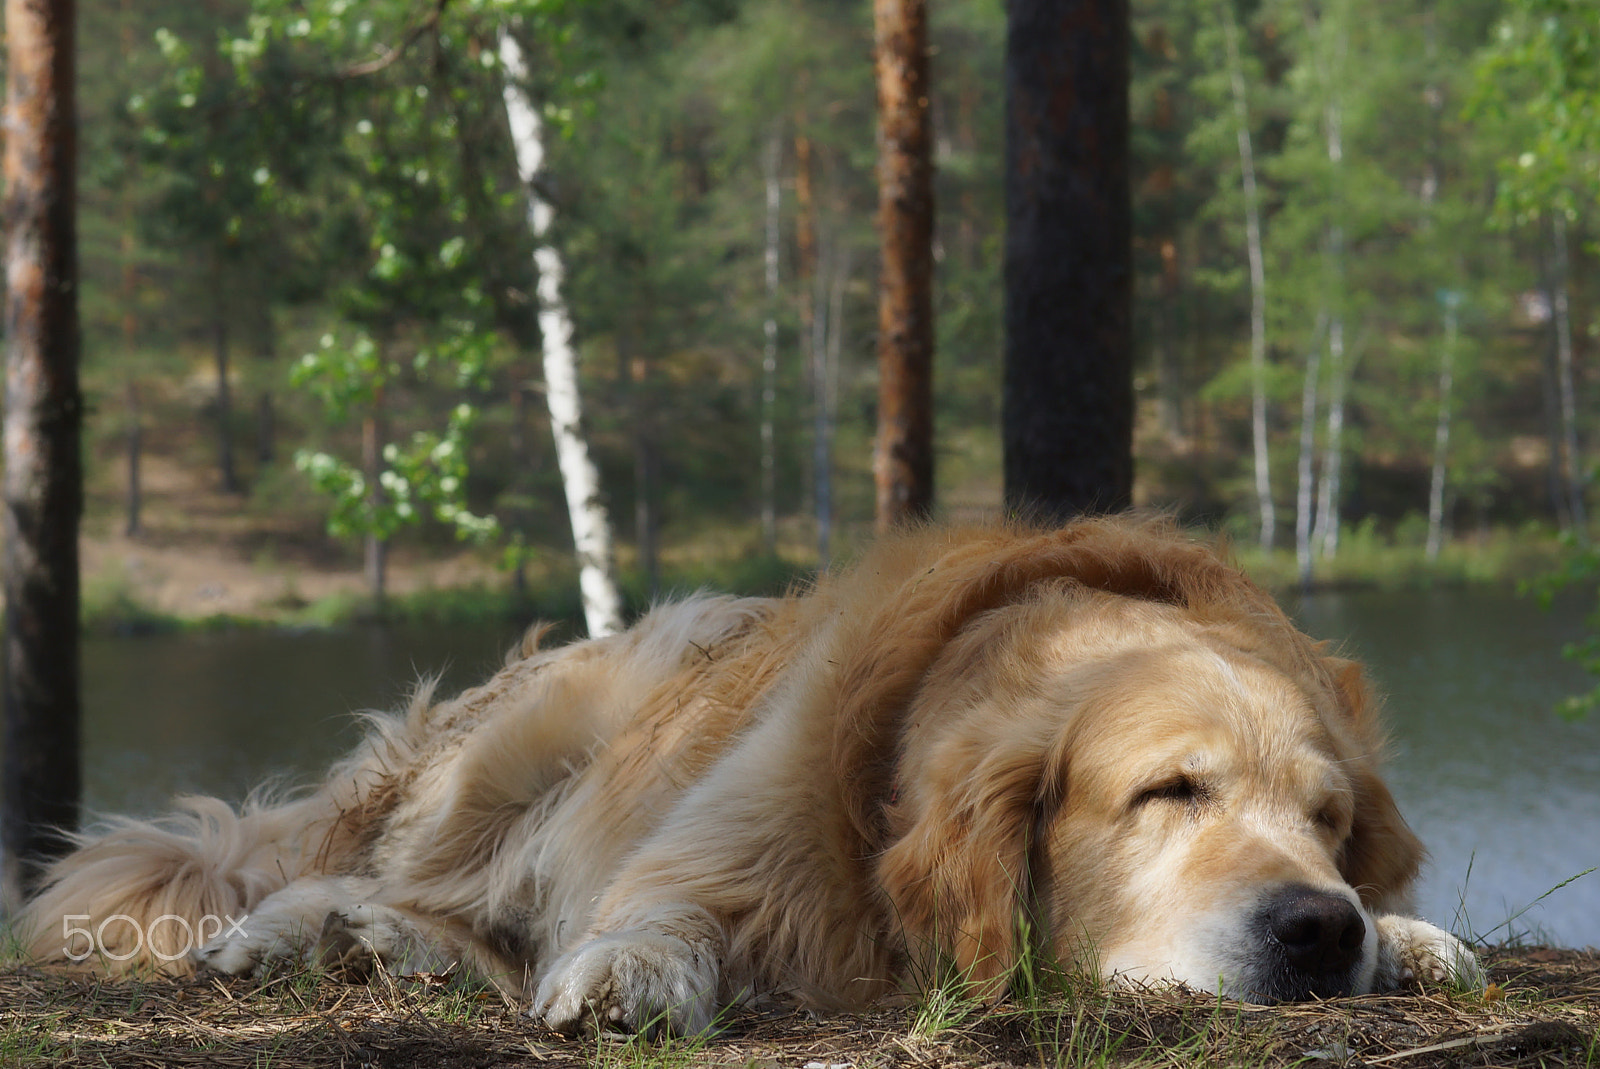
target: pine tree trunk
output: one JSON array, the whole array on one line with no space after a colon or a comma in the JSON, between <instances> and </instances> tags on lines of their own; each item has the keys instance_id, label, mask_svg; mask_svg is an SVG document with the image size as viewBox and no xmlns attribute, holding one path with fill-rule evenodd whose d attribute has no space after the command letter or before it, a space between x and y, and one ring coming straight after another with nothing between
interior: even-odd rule
<instances>
[{"instance_id":1,"label":"pine tree trunk","mask_svg":"<svg viewBox=\"0 0 1600 1069\"><path fill-rule=\"evenodd\" d=\"M764 261L767 307L763 326L764 344L763 349L760 435L761 447L761 525L764 551L770 556L777 553L776 518L776 433L778 330L781 200L781 184L779 172L782 143L775 129L769 138L763 154L766 214Z\"/></svg>"},{"instance_id":2,"label":"pine tree trunk","mask_svg":"<svg viewBox=\"0 0 1600 1069\"><path fill-rule=\"evenodd\" d=\"M228 319L221 267L216 269L212 328L214 365L216 380L216 407L218 458L220 488L224 493L235 494L240 491L231 436L232 410L230 372L230 343Z\"/></svg>"},{"instance_id":3,"label":"pine tree trunk","mask_svg":"<svg viewBox=\"0 0 1600 1069\"><path fill-rule=\"evenodd\" d=\"M934 215L926 0L873 0L879 119L879 224L882 252L879 298L877 438L874 455L876 529L882 534L897 524L931 515L934 494L932 246Z\"/></svg>"},{"instance_id":4,"label":"pine tree trunk","mask_svg":"<svg viewBox=\"0 0 1600 1069\"><path fill-rule=\"evenodd\" d=\"M367 413L362 424L362 449L363 471L366 482L368 501L375 506L381 504L383 493L381 477L384 463L383 455L386 438L384 412L384 392L381 387L375 393L371 411ZM364 541L364 570L375 613L381 617L386 611L388 542L376 530L368 531Z\"/></svg>"},{"instance_id":5,"label":"pine tree trunk","mask_svg":"<svg viewBox=\"0 0 1600 1069\"><path fill-rule=\"evenodd\" d=\"M644 577L648 596L653 602L659 594L658 524L656 503L659 463L658 438L655 427L650 362L636 344L637 331L630 324L618 330L617 341L620 373L625 380L630 427L629 434L634 470L634 537L638 566Z\"/></svg>"},{"instance_id":6,"label":"pine tree trunk","mask_svg":"<svg viewBox=\"0 0 1600 1069\"><path fill-rule=\"evenodd\" d=\"M827 568L831 558L831 538L833 527L832 466L832 426L828 386L830 375L828 337L827 269L831 266L831 255L818 257L819 265L812 275L811 326L808 348L811 358L811 382L812 386L814 500L819 568Z\"/></svg>"},{"instance_id":7,"label":"pine tree trunk","mask_svg":"<svg viewBox=\"0 0 1600 1069\"><path fill-rule=\"evenodd\" d=\"M77 300L75 22L74 0L5 0L7 90L4 121L4 205L6 261L4 461L3 576L4 605L3 764L0 769L0 895L12 909L34 888L45 861L70 845L58 832L78 826L80 786L79 600L78 536L82 505L82 399L79 382L80 333Z\"/></svg>"},{"instance_id":8,"label":"pine tree trunk","mask_svg":"<svg viewBox=\"0 0 1600 1069\"><path fill-rule=\"evenodd\" d=\"M522 86L527 73L522 50L510 33L500 32L499 55L506 77L503 95L519 173L527 194L529 220L536 243L537 288L547 403L574 539L587 629L592 638L614 633L623 627L621 599L615 581L611 526L600 492L599 477L582 433L582 415L572 323L562 294L563 264L548 236L554 211L537 192L544 156L542 121Z\"/></svg>"},{"instance_id":9,"label":"pine tree trunk","mask_svg":"<svg viewBox=\"0 0 1600 1069\"><path fill-rule=\"evenodd\" d=\"M798 336L802 366L813 402L812 418L813 430L809 491L811 511L816 521L820 563L825 563L828 536L827 523L822 514L827 508L820 498L826 496L828 471L818 469L817 456L826 454L825 443L819 440L815 430L819 418L814 401L819 395L815 375L818 362L815 288L817 271L817 226L814 191L813 155L805 109L797 108L794 120L796 262L795 296L797 303ZM803 97L808 77L802 69L798 93Z\"/></svg>"},{"instance_id":10,"label":"pine tree trunk","mask_svg":"<svg viewBox=\"0 0 1600 1069\"><path fill-rule=\"evenodd\" d=\"M273 391L264 389L257 398L256 439L256 460L259 467L264 468L270 465L275 458L276 432L276 419Z\"/></svg>"},{"instance_id":11,"label":"pine tree trunk","mask_svg":"<svg viewBox=\"0 0 1600 1069\"><path fill-rule=\"evenodd\" d=\"M1062 519L1084 512L1119 510L1131 503L1133 406L1131 305L1133 284L1129 174L1129 28L1127 0L1010 0L1007 31L1005 189L1006 199L1003 421L1005 499L1009 508Z\"/></svg>"},{"instance_id":12,"label":"pine tree trunk","mask_svg":"<svg viewBox=\"0 0 1600 1069\"><path fill-rule=\"evenodd\" d=\"M126 386L127 410L126 445L127 474L125 535L129 538L137 538L142 532L142 485L141 474L142 452L142 414L139 390L136 381L130 377Z\"/></svg>"},{"instance_id":13,"label":"pine tree trunk","mask_svg":"<svg viewBox=\"0 0 1600 1069\"><path fill-rule=\"evenodd\" d=\"M1250 347L1252 398L1251 419L1255 488L1259 517L1259 541L1262 549L1271 549L1275 540L1276 510L1271 487L1266 388L1266 292L1260 208L1245 80L1237 41L1238 33L1231 0L1221 0L1227 62L1237 129L1236 133L1244 199L1247 256L1251 291L1251 338Z\"/></svg>"}]
</instances>

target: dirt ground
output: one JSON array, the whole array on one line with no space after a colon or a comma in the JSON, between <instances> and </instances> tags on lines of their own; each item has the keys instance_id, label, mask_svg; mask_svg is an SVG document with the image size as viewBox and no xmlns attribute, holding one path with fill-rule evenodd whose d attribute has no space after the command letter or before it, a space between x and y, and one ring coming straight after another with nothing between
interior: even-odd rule
<instances>
[{"instance_id":1,"label":"dirt ground","mask_svg":"<svg viewBox=\"0 0 1600 1069\"><path fill-rule=\"evenodd\" d=\"M145 457L142 479L145 494L139 534L126 534L126 513L108 495L90 496L95 505L79 543L86 602L119 600L165 615L192 619L221 615L274 618L295 607L337 595L361 596L368 590L356 547L338 545L323 534L320 516L293 509L272 510L215 489L207 472L199 472L156 453ZM392 553L388 571L388 591L399 596L423 589L439 589L505 581L485 559L466 551L424 555L401 548Z\"/></svg>"},{"instance_id":2,"label":"dirt ground","mask_svg":"<svg viewBox=\"0 0 1600 1069\"><path fill-rule=\"evenodd\" d=\"M948 1013L936 1024L914 1005L865 1015L815 1016L776 1005L736 1011L711 1038L647 1043L622 1037L567 1039L540 1029L496 994L431 977L350 984L323 977L292 976L269 980L106 981L17 968L0 973L0 1066L395 1067L399 1069L463 1069L494 1066L582 1067L699 1065L753 1069L955 1069L959 1067L1114 1066L1394 1066L1398 1069L1600 1065L1600 957L1593 952L1525 948L1488 954L1494 983L1486 997L1430 990L1276 1007L1246 1006L1182 992L1079 991L1036 1007Z\"/></svg>"}]
</instances>

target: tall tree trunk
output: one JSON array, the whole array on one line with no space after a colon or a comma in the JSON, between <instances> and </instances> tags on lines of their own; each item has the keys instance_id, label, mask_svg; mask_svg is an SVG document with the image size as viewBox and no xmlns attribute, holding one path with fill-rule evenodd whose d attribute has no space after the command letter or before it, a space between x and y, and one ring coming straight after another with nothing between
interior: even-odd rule
<instances>
[{"instance_id":1,"label":"tall tree trunk","mask_svg":"<svg viewBox=\"0 0 1600 1069\"><path fill-rule=\"evenodd\" d=\"M135 538L142 534L142 486L141 473L143 437L142 432L142 407L137 382L130 376L126 384L125 393L127 401L126 451L127 475L125 510L126 516L124 532L128 538Z\"/></svg>"},{"instance_id":2,"label":"tall tree trunk","mask_svg":"<svg viewBox=\"0 0 1600 1069\"><path fill-rule=\"evenodd\" d=\"M816 350L816 325L817 223L814 190L813 149L809 136L807 115L803 105L796 109L794 120L796 267L795 291L801 363L813 400L818 396L814 375L818 357ZM819 485L826 482L828 472L816 470L815 459L820 446L813 433L813 464L810 472L809 493L811 508L814 517L821 509L818 501ZM808 81L808 74L802 69L796 94L803 98ZM827 542L827 533L820 525L817 534L819 546ZM818 420L813 408L813 425Z\"/></svg>"},{"instance_id":3,"label":"tall tree trunk","mask_svg":"<svg viewBox=\"0 0 1600 1069\"><path fill-rule=\"evenodd\" d=\"M630 323L618 331L619 370L626 382L630 445L633 456L634 480L634 536L638 565L644 577L648 595L653 602L659 594L658 518L656 504L659 463L659 450L651 399L652 389L650 361L637 345L637 333Z\"/></svg>"},{"instance_id":4,"label":"tall tree trunk","mask_svg":"<svg viewBox=\"0 0 1600 1069\"><path fill-rule=\"evenodd\" d=\"M1340 531L1342 446L1345 394L1350 373L1345 356L1346 286L1344 203L1342 196L1343 126L1344 114L1341 96L1347 71L1349 5L1331 4L1325 16L1318 16L1307 6L1307 26L1317 39L1315 47L1324 52L1319 61L1324 103L1324 129L1328 167L1329 211L1326 252L1330 290L1327 327L1329 395L1319 494L1313 543L1328 558L1336 555Z\"/></svg>"},{"instance_id":5,"label":"tall tree trunk","mask_svg":"<svg viewBox=\"0 0 1600 1069\"><path fill-rule=\"evenodd\" d=\"M1572 521L1572 529L1581 540L1587 538L1587 519L1576 412L1574 376L1574 352L1570 303L1569 271L1570 266L1565 215L1561 211L1551 212L1552 264L1551 299L1553 346L1556 357L1556 382L1560 408L1562 469L1567 509Z\"/></svg>"},{"instance_id":6,"label":"tall tree trunk","mask_svg":"<svg viewBox=\"0 0 1600 1069\"><path fill-rule=\"evenodd\" d=\"M3 782L0 786L0 894L12 909L34 888L45 861L69 845L58 833L78 825L80 785L79 599L78 536L82 505L80 334L77 302L75 0L5 0L7 87L4 126L7 369L4 414L3 590L4 594Z\"/></svg>"},{"instance_id":7,"label":"tall tree trunk","mask_svg":"<svg viewBox=\"0 0 1600 1069\"><path fill-rule=\"evenodd\" d=\"M1328 362L1329 394L1315 533L1312 540L1323 556L1333 558L1337 552L1341 520L1341 493L1342 441L1345 402L1349 373L1347 365L1343 314L1336 310L1330 316L1328 326Z\"/></svg>"},{"instance_id":8,"label":"tall tree trunk","mask_svg":"<svg viewBox=\"0 0 1600 1069\"><path fill-rule=\"evenodd\" d=\"M222 278L223 273L219 265L215 270L212 317L213 352L216 381L216 407L218 458L220 488L224 493L235 494L240 491L231 437L232 410L230 371L230 337L225 285Z\"/></svg>"},{"instance_id":9,"label":"tall tree trunk","mask_svg":"<svg viewBox=\"0 0 1600 1069\"><path fill-rule=\"evenodd\" d=\"M363 469L369 503L376 506L382 503L383 493L381 477L384 466L383 454L386 443L385 396L381 385L375 394L371 409L362 421L362 451ZM375 530L369 530L364 540L364 570L376 613L381 617L386 609L388 540Z\"/></svg>"},{"instance_id":10,"label":"tall tree trunk","mask_svg":"<svg viewBox=\"0 0 1600 1069\"><path fill-rule=\"evenodd\" d=\"M879 374L877 438L874 455L877 530L882 534L897 524L931 515L934 494L932 245L934 215L926 0L873 0L879 116L879 222L882 250L879 298L878 370Z\"/></svg>"},{"instance_id":11,"label":"tall tree trunk","mask_svg":"<svg viewBox=\"0 0 1600 1069\"><path fill-rule=\"evenodd\" d=\"M811 301L812 315L808 348L811 358L811 380L813 396L813 456L815 516L819 567L826 568L831 560L831 539L833 524L832 468L831 464L833 424L829 393L831 373L828 343L829 326L828 275L832 265L831 239L827 255L818 255L818 269L813 272Z\"/></svg>"},{"instance_id":12,"label":"tall tree trunk","mask_svg":"<svg viewBox=\"0 0 1600 1069\"><path fill-rule=\"evenodd\" d=\"M1131 304L1133 281L1129 176L1129 28L1127 0L1010 0L1007 31L1005 189L1006 201L1003 422L1005 496L1008 507L1061 519L1081 512L1117 510L1131 503L1133 410Z\"/></svg>"},{"instance_id":13,"label":"tall tree trunk","mask_svg":"<svg viewBox=\"0 0 1600 1069\"><path fill-rule=\"evenodd\" d=\"M1312 544L1315 492L1315 441L1323 334L1326 327L1326 313L1321 313L1318 318L1307 353L1302 388L1299 448L1297 468L1296 523L1295 531L1298 582L1302 590L1310 587L1313 561Z\"/></svg>"},{"instance_id":14,"label":"tall tree trunk","mask_svg":"<svg viewBox=\"0 0 1600 1069\"><path fill-rule=\"evenodd\" d=\"M276 425L274 399L272 389L263 389L257 398L256 441L255 457L258 469L265 468L274 461L276 450ZM270 366L276 354L276 328L271 309L262 301L258 309L259 318L256 345L257 359Z\"/></svg>"},{"instance_id":15,"label":"tall tree trunk","mask_svg":"<svg viewBox=\"0 0 1600 1069\"><path fill-rule=\"evenodd\" d=\"M763 326L764 342L763 350L760 436L761 446L761 526L764 550L770 556L777 553L776 520L776 432L778 331L781 201L780 161L782 144L778 132L774 129L763 152L766 216L764 261L767 307Z\"/></svg>"},{"instance_id":16,"label":"tall tree trunk","mask_svg":"<svg viewBox=\"0 0 1600 1069\"><path fill-rule=\"evenodd\" d=\"M581 407L572 324L562 292L563 264L548 235L554 212L536 190L543 164L542 121L522 86L527 74L523 51L509 32L501 30L498 53L506 76L503 94L518 170L527 195L529 222L538 245L535 254L544 373L551 426L572 527L587 628L591 638L613 633L623 627L621 599L616 586L610 521L600 494L599 477L582 432Z\"/></svg>"},{"instance_id":17,"label":"tall tree trunk","mask_svg":"<svg viewBox=\"0 0 1600 1069\"><path fill-rule=\"evenodd\" d=\"M270 465L275 457L276 427L276 417L273 391L265 388L257 398L256 439L256 460L259 467L264 468Z\"/></svg>"},{"instance_id":18,"label":"tall tree trunk","mask_svg":"<svg viewBox=\"0 0 1600 1069\"><path fill-rule=\"evenodd\" d=\"M1455 350L1458 332L1458 314L1459 296L1451 292L1445 298L1445 336L1440 358L1438 385L1439 400L1436 421L1434 451L1430 485L1426 557L1430 562L1437 558L1443 540L1448 451L1450 432Z\"/></svg>"},{"instance_id":19,"label":"tall tree trunk","mask_svg":"<svg viewBox=\"0 0 1600 1069\"><path fill-rule=\"evenodd\" d=\"M1259 539L1262 549L1271 549L1275 541L1276 511L1271 488L1266 388L1266 290L1260 209L1247 95L1242 62L1237 40L1238 32L1231 0L1221 0L1219 7L1222 14L1228 71L1236 123L1236 137L1240 161L1246 232L1246 246L1251 292L1251 333L1250 350L1252 399L1251 418L1255 489L1259 518Z\"/></svg>"}]
</instances>

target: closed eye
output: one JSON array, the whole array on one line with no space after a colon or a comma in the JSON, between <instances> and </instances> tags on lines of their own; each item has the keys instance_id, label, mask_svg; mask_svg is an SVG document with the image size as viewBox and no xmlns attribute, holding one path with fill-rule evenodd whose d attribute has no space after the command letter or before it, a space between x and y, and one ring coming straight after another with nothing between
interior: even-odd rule
<instances>
[{"instance_id":1,"label":"closed eye","mask_svg":"<svg viewBox=\"0 0 1600 1069\"><path fill-rule=\"evenodd\" d=\"M1347 837L1349 829L1349 818L1342 808L1332 805L1319 809L1312 818L1316 826L1327 831L1337 839L1341 840Z\"/></svg>"},{"instance_id":2,"label":"closed eye","mask_svg":"<svg viewBox=\"0 0 1600 1069\"><path fill-rule=\"evenodd\" d=\"M1208 800L1210 793L1204 784L1186 775L1181 775L1162 781L1144 790L1135 797L1133 804L1135 808L1158 803L1176 803L1186 805L1198 805Z\"/></svg>"}]
</instances>

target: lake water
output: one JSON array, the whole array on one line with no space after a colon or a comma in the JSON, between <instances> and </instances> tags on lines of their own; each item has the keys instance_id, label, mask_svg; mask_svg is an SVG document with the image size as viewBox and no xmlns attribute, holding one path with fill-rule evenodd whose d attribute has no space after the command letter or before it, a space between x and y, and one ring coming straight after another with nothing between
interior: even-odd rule
<instances>
[{"instance_id":1,"label":"lake water","mask_svg":"<svg viewBox=\"0 0 1600 1069\"><path fill-rule=\"evenodd\" d=\"M1587 687L1588 677L1559 657L1560 646L1581 634L1584 602L1569 600L1549 613L1507 592L1443 590L1423 593L1321 593L1289 607L1309 633L1338 641L1368 664L1387 702L1395 746L1389 778L1403 809L1433 854L1418 896L1423 915L1462 931L1487 932L1564 880L1600 861L1600 718L1569 724L1549 711L1559 697ZM511 628L363 629L302 634L240 633L89 640L84 651L87 803L95 812L157 812L176 791L198 791L235 799L270 774L304 782L356 740L350 710L395 707L418 674L444 672L448 691L476 682L492 672L517 635ZM1510 931L1565 945L1600 945L1600 876L1600 871L1557 892L1511 924Z\"/></svg>"}]
</instances>

